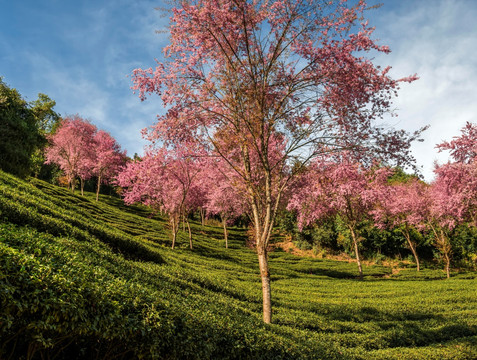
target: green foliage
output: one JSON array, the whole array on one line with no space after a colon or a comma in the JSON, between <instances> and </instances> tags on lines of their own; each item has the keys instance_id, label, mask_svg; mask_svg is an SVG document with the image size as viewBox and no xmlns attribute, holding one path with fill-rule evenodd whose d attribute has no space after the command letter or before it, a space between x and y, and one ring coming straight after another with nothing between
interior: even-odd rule
<instances>
[{"instance_id":1,"label":"green foliage","mask_svg":"<svg viewBox=\"0 0 477 360\"><path fill-rule=\"evenodd\" d=\"M10 88L0 76L0 169L18 176L25 177L31 174L38 176L42 170L43 166L45 160L43 154L44 149L47 144L46 135L54 131L59 124L60 116L52 109L57 103L44 94L38 94L38 99L28 104L16 89ZM43 171L44 174L48 169Z\"/></svg>"},{"instance_id":2,"label":"green foliage","mask_svg":"<svg viewBox=\"0 0 477 360\"><path fill-rule=\"evenodd\" d=\"M452 248L453 260L459 265L463 267L470 267L477 271L477 228L464 224L457 227L453 232L451 242Z\"/></svg>"},{"instance_id":3,"label":"green foliage","mask_svg":"<svg viewBox=\"0 0 477 360\"><path fill-rule=\"evenodd\" d=\"M100 358L137 359L408 359L472 359L477 357L476 274L471 272L456 274L448 281L442 271L426 269L419 274L412 268L393 275L390 268L379 266L364 267L364 281L356 280L356 265L352 263L299 257L283 252L271 252L270 257L273 294L273 325L266 325L261 321L261 289L256 253L245 247L246 229L230 228L229 249L224 249L222 229L192 222L194 249L189 251L187 233L179 232L178 247L171 251L166 222L143 206L126 206L117 198L105 196L97 204L91 192L84 197L72 195L69 191L35 179L28 183L0 171L0 323L0 359L83 359Z\"/></svg>"},{"instance_id":4,"label":"green foliage","mask_svg":"<svg viewBox=\"0 0 477 360\"><path fill-rule=\"evenodd\" d=\"M34 101L30 104L31 110L35 116L35 120L39 129L42 134L54 134L60 123L60 115L53 110L56 105L55 101L49 98L49 96L41 93L38 94L38 99Z\"/></svg>"},{"instance_id":5,"label":"green foliage","mask_svg":"<svg viewBox=\"0 0 477 360\"><path fill-rule=\"evenodd\" d=\"M306 227L300 231L297 226L297 221L295 212L286 210L282 210L277 217L277 227L287 234L291 235L294 243L298 248L303 250L320 249L328 249L331 253L340 250L340 248L337 241L338 235L335 228L335 222L332 220Z\"/></svg>"},{"instance_id":6,"label":"green foliage","mask_svg":"<svg viewBox=\"0 0 477 360\"><path fill-rule=\"evenodd\" d=\"M418 176L414 174L410 174L406 173L403 169L399 167L396 167L392 169L394 171L391 177L388 179L389 183L394 183L392 184L399 183L405 183L413 179L419 178Z\"/></svg>"},{"instance_id":7,"label":"green foliage","mask_svg":"<svg viewBox=\"0 0 477 360\"><path fill-rule=\"evenodd\" d=\"M0 78L0 169L23 177L30 174L31 159L30 158L35 149L41 144L42 140L35 117L28 104L21 96L17 90L9 87L4 83L2 78Z\"/></svg>"}]
</instances>

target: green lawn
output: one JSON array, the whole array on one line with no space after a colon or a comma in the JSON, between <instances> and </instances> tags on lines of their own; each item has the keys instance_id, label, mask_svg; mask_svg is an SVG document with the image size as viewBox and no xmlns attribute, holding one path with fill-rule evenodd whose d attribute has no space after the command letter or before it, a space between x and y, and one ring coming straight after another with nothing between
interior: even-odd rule
<instances>
[{"instance_id":1,"label":"green lawn","mask_svg":"<svg viewBox=\"0 0 477 360\"><path fill-rule=\"evenodd\" d=\"M118 199L102 196L99 203L94 201L94 194L79 195L38 180L23 181L0 171L0 359L32 358L81 359L105 358L216 359L228 358L277 359L477 359L477 277L475 273L460 273L447 280L441 270L424 269L419 275L413 270L405 270L393 276L390 268L376 265L364 268L364 281L357 280L356 264L322 259L301 258L282 251L270 253L272 281L273 325L264 325L261 320L261 287L256 254L245 246L246 234L245 229L230 229L229 249L225 249L221 228L192 223L194 249L190 251L186 233L180 232L178 248L171 250L166 221L158 215L151 217L148 209L138 206L127 207Z\"/></svg>"}]
</instances>

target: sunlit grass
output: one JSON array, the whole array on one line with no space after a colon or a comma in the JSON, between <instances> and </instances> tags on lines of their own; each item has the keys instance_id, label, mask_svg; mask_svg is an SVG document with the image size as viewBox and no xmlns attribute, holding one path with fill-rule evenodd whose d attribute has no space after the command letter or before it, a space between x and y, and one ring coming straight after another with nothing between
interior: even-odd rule
<instances>
[{"instance_id":1,"label":"sunlit grass","mask_svg":"<svg viewBox=\"0 0 477 360\"><path fill-rule=\"evenodd\" d=\"M272 281L273 325L264 325L261 320L261 287L256 254L246 246L247 230L239 228L230 228L229 249L225 249L221 228L192 222L193 250L188 249L188 234L180 230L177 249L172 250L167 220L141 206L125 206L120 199L103 195L97 203L93 194L80 195L38 180L25 182L0 172L0 284L1 292L0 329L0 358L25 356L69 358L73 356L133 358L139 356L150 358L299 358L416 359L477 359L477 281L474 273L462 273L446 281L441 270L425 269L418 274L411 268L393 276L390 268L379 265L364 267L364 281L357 278L356 263L300 257L281 251L270 253Z\"/></svg>"}]
</instances>

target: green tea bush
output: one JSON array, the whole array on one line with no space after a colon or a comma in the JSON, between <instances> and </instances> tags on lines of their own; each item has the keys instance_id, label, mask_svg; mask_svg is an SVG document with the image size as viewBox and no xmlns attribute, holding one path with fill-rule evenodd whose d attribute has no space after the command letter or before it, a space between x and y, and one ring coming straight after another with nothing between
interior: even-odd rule
<instances>
[{"instance_id":1,"label":"green tea bush","mask_svg":"<svg viewBox=\"0 0 477 360\"><path fill-rule=\"evenodd\" d=\"M261 319L262 303L261 287L256 254L245 246L246 229L230 228L229 249L224 248L222 229L191 222L194 249L188 250L188 234L179 231L178 247L171 251L165 220L141 206L126 206L116 198L103 196L100 202L94 202L94 194L74 195L67 190L33 179L28 183L0 171L0 359L113 359L379 359L422 358L476 359L477 318L476 276L474 272L460 272L447 281L443 270L426 268L419 273L410 268L392 275L392 269L381 265L364 266L364 280L356 279L356 263L300 257L284 252L272 252L269 256L272 277L273 325L264 325Z\"/></svg>"}]
</instances>

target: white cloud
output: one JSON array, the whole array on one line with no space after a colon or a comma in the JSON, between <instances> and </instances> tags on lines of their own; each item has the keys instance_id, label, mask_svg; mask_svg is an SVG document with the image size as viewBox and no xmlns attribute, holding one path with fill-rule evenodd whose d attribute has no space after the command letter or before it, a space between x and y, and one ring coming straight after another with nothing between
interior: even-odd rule
<instances>
[{"instance_id":1,"label":"white cloud","mask_svg":"<svg viewBox=\"0 0 477 360\"><path fill-rule=\"evenodd\" d=\"M433 179L433 163L436 159L442 162L447 161L447 154L438 154L434 147L438 143L459 135L461 129L467 121L476 121L477 107L477 94L474 87L477 82L477 49L474 44L477 37L477 27L473 24L477 14L476 3L467 1L441 1L428 2L418 1L402 1L394 10L386 11L386 2L383 8L375 12L376 33L382 44L389 44L393 52L389 55L377 57L377 62L393 65L392 76L398 78L416 73L421 79L411 84L403 84L395 103L399 114L397 126L410 130L414 130L426 124L432 125L424 134L425 142L415 144L413 148L418 164L423 166L423 174L427 180Z\"/></svg>"}]
</instances>

